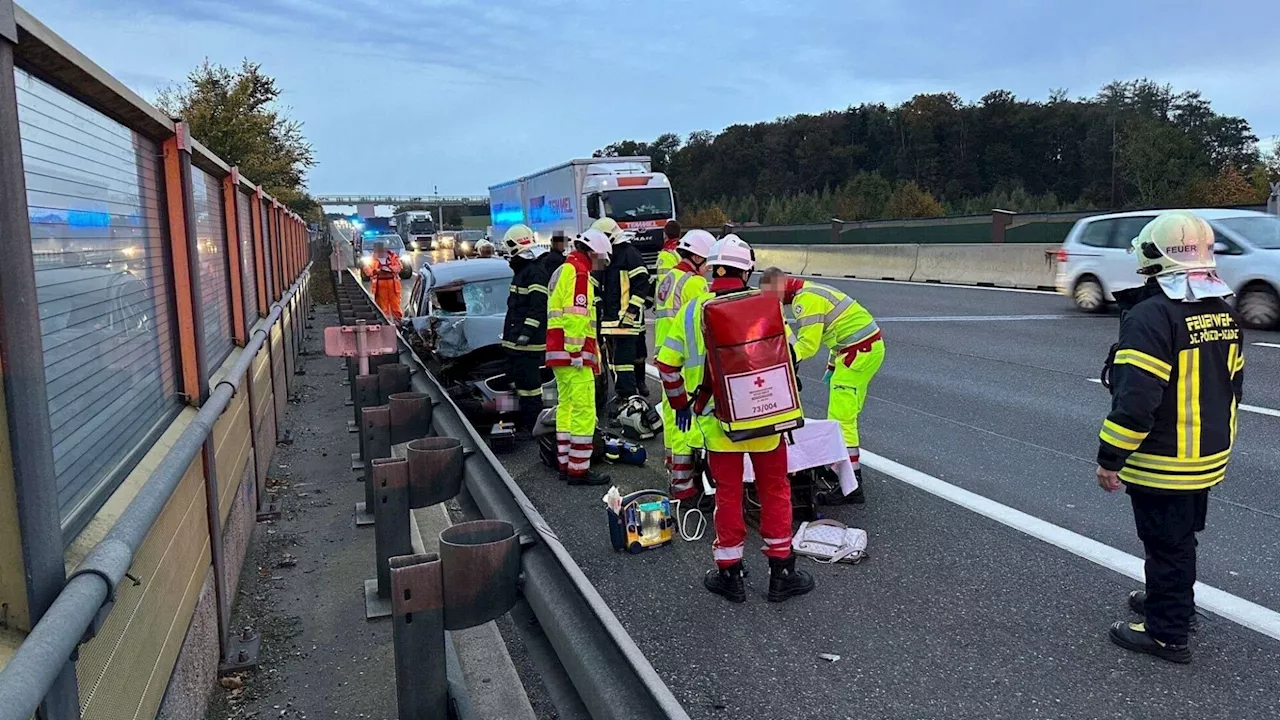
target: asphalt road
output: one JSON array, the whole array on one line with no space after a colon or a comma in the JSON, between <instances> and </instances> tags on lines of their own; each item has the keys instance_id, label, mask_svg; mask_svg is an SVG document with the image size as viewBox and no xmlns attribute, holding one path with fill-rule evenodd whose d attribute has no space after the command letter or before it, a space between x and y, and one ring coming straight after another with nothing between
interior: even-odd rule
<instances>
[{"instance_id":1,"label":"asphalt road","mask_svg":"<svg viewBox=\"0 0 1280 720\"><path fill-rule=\"evenodd\" d=\"M524 448L504 460L692 717L798 718L874 717L893 718L1253 718L1280 717L1280 643L1217 617L1206 617L1194 641L1196 662L1184 668L1123 652L1105 640L1106 625L1129 617L1123 600L1134 581L874 471L867 471L868 506L837 509L832 516L870 531L871 559L856 567L827 567L805 562L820 584L813 594L778 606L765 603L766 563L749 552L748 604L735 607L703 591L699 578L710 565L710 530L704 539L634 556L611 551L598 488L565 488ZM1117 329L1117 318L1077 316L1056 296L928 286L832 281L852 293L882 320L889 354L864 414L865 445L876 453L1140 557L1126 497L1105 494L1092 483L1097 429L1109 405L1104 389L1091 382ZM1276 607L1280 503L1267 492L1280 418L1244 413L1230 480L1216 492L1201 546L1201 580L1270 607ZM1246 402L1273 408L1280 349L1248 346ZM648 468L612 468L621 491L663 486L658 443L651 442ZM806 366L804 400L811 416L821 416L826 400L819 366ZM1249 342L1280 342L1275 334L1250 334ZM834 664L818 657L820 652L841 656Z\"/></svg>"}]
</instances>

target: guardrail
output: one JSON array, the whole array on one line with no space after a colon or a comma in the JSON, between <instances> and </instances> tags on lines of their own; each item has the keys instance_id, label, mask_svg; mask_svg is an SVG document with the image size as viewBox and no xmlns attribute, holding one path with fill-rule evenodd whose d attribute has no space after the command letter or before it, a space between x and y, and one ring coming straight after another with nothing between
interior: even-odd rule
<instances>
[{"instance_id":1,"label":"guardrail","mask_svg":"<svg viewBox=\"0 0 1280 720\"><path fill-rule=\"evenodd\" d=\"M592 718L607 720L670 718L684 720L689 717L555 533L421 359L409 349L402 336L401 362L413 368L412 390L428 394L434 407L432 423L435 435L460 439L463 447L465 488L484 518L510 522L521 539L522 594L552 646L575 691ZM367 291L357 274L349 271L353 280Z\"/></svg>"},{"instance_id":2,"label":"guardrail","mask_svg":"<svg viewBox=\"0 0 1280 720\"><path fill-rule=\"evenodd\" d=\"M1050 251L1059 248L1057 244L986 244L823 245L819 246L755 245L758 268L775 266L794 274L867 279L957 284L1048 290L1055 289L1056 271Z\"/></svg>"}]
</instances>

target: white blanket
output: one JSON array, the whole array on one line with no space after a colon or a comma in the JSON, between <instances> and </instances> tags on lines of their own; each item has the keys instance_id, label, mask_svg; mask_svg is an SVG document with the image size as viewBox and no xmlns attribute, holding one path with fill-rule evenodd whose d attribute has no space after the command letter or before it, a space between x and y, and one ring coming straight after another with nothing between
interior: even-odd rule
<instances>
[{"instance_id":1,"label":"white blanket","mask_svg":"<svg viewBox=\"0 0 1280 720\"><path fill-rule=\"evenodd\" d=\"M831 467L840 479L841 488L844 494L849 494L857 488L857 481L847 453L839 423L833 420L806 419L804 426L790 433L795 443L788 446L788 472L792 473L811 468L825 466ZM744 481L754 482L754 471L748 455L744 463Z\"/></svg>"}]
</instances>

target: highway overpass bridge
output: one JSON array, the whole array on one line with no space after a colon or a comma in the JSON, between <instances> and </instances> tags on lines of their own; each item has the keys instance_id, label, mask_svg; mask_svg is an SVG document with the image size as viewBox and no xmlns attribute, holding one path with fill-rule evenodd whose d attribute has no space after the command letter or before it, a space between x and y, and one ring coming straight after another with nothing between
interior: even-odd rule
<instances>
[{"instance_id":1,"label":"highway overpass bridge","mask_svg":"<svg viewBox=\"0 0 1280 720\"><path fill-rule=\"evenodd\" d=\"M348 194L344 195L316 195L315 200L328 211L330 207L349 206L356 206L356 214L362 217L373 217L376 206L390 206L394 207L410 204L418 204L438 209L441 215L446 207L478 208L489 206L489 196L441 195L437 194L425 195L388 195L366 194Z\"/></svg>"}]
</instances>

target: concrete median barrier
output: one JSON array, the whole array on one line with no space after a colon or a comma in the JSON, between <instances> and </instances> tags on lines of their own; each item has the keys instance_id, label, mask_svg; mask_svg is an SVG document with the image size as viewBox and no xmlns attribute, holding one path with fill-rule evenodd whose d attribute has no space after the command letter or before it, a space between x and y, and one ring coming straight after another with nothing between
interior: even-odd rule
<instances>
[{"instance_id":1,"label":"concrete median barrier","mask_svg":"<svg viewBox=\"0 0 1280 720\"><path fill-rule=\"evenodd\" d=\"M917 267L910 280L917 282L934 282L985 285L1003 287L1052 289L1055 284L1055 271L1045 252L1058 246L1047 244L955 244L951 245L919 245Z\"/></svg>"},{"instance_id":2,"label":"concrete median barrier","mask_svg":"<svg viewBox=\"0 0 1280 720\"><path fill-rule=\"evenodd\" d=\"M789 273L798 274L805 274L810 249L806 247L776 245L772 246L764 245L755 247L757 268L777 267Z\"/></svg>"},{"instance_id":3,"label":"concrete median barrier","mask_svg":"<svg viewBox=\"0 0 1280 720\"><path fill-rule=\"evenodd\" d=\"M897 280L906 281L911 279L916 267L920 245L831 245L819 247L810 247L809 252L806 273L826 276Z\"/></svg>"}]
</instances>

